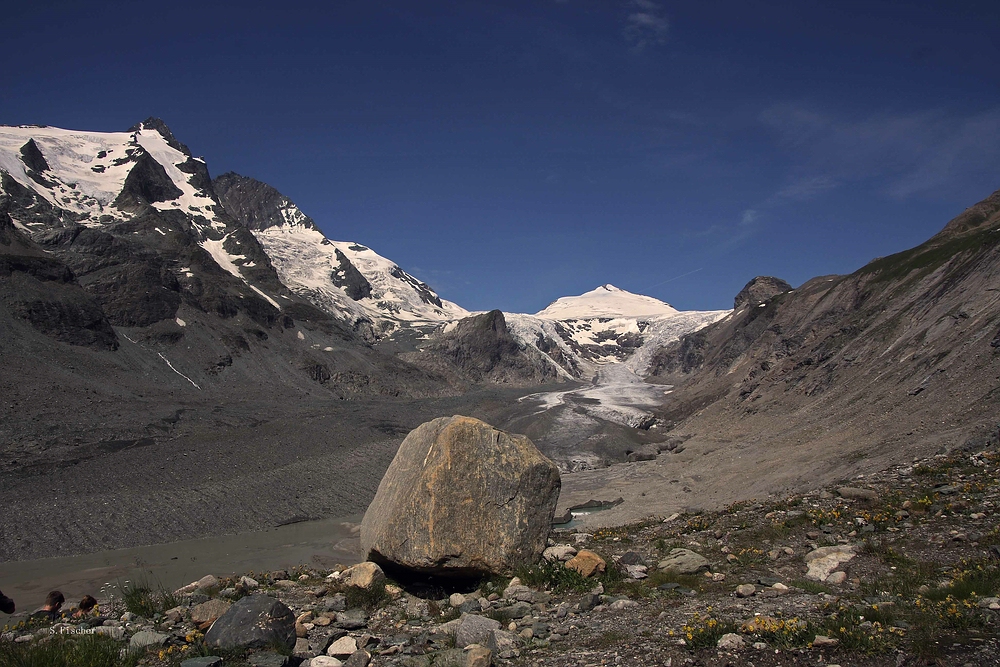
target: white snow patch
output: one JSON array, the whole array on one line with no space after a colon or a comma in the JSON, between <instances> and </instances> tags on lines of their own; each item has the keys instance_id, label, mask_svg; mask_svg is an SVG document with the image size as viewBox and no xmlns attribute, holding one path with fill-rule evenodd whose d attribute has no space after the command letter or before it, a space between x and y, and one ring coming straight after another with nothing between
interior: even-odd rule
<instances>
[{"instance_id":1,"label":"white snow patch","mask_svg":"<svg viewBox=\"0 0 1000 667\"><path fill-rule=\"evenodd\" d=\"M281 310L281 306L272 298L254 285L247 283L250 288L265 299L278 310Z\"/></svg>"},{"instance_id":2,"label":"white snow patch","mask_svg":"<svg viewBox=\"0 0 1000 667\"><path fill-rule=\"evenodd\" d=\"M241 280L245 280L234 260L239 259L243 259L243 256L230 255L223 247L228 235L218 240L205 239L199 243L213 258L220 267Z\"/></svg>"},{"instance_id":3,"label":"white snow patch","mask_svg":"<svg viewBox=\"0 0 1000 667\"><path fill-rule=\"evenodd\" d=\"M162 166L171 180L182 192L181 196L167 202L157 202L152 205L161 210L180 207L197 215L203 216L213 226L221 229L225 226L216 219L213 200L205 193L200 191L189 183L190 175L180 170L177 166L187 161L188 156L170 146L158 131L145 128L136 133L136 141Z\"/></svg>"}]
</instances>

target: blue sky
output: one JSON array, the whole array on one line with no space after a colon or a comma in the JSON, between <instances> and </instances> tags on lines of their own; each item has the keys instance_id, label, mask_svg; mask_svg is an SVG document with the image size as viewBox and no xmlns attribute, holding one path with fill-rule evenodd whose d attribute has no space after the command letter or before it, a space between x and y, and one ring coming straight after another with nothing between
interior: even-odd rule
<instances>
[{"instance_id":1,"label":"blue sky","mask_svg":"<svg viewBox=\"0 0 1000 667\"><path fill-rule=\"evenodd\" d=\"M331 238L366 243L466 308L535 312L559 296L582 293L604 283L657 297L683 309L727 308L738 290L755 275L776 275L796 285L816 275L851 272L871 259L921 243L962 210L1000 188L1000 7L994 2L673 2L644 0L485 2L344 1L319 3L35 2L4 10L5 65L0 103L0 124L38 123L78 129L121 130L150 115L162 117L215 175L231 170L269 182L300 205Z\"/></svg>"}]
</instances>

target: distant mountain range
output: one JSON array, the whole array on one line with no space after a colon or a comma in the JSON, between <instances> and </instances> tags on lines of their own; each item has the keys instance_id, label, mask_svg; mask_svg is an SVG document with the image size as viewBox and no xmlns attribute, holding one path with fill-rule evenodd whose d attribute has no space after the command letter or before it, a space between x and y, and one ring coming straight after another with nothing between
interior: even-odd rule
<instances>
[{"instance_id":1,"label":"distant mountain range","mask_svg":"<svg viewBox=\"0 0 1000 667\"><path fill-rule=\"evenodd\" d=\"M631 488L641 471L660 471L679 504L698 484L738 485L744 497L824 483L935 451L1000 443L1000 192L968 209L922 246L871 262L849 276L819 276L796 288L775 277L754 277L735 298L733 311L682 312L659 300L604 285L584 294L559 298L537 314L466 311L360 241L331 241L290 199L265 183L232 172L212 179L206 162L181 143L161 120L150 118L121 133L99 133L33 126L0 127L0 411L0 502L10 509L0 520L0 559L55 555L67 539L77 551L268 526L303 515L331 516L363 510L402 435L427 418L464 412L526 434L570 469L597 468L583 490ZM45 475L52 488L74 488L76 466L85 471L78 493L120 493L133 514L108 514L107 524L52 528L48 498L36 497L35 476ZM631 460L627 483L601 466ZM148 480L166 467L170 478Z\"/></svg>"},{"instance_id":2,"label":"distant mountain range","mask_svg":"<svg viewBox=\"0 0 1000 667\"><path fill-rule=\"evenodd\" d=\"M94 133L33 126L0 128L0 166L6 214L25 242L64 262L110 325L166 328L186 318L177 315L184 305L227 319L241 312L262 325L290 328L298 321L314 325L325 320L364 347L392 338L414 340L409 353L423 348L416 341L448 333L470 312L438 296L433 289L362 243L328 240L313 220L290 200L266 183L230 172L211 180L204 160L193 156L161 120L151 118L122 133ZM605 286L579 297L564 297L534 316L507 314L518 351L530 350L531 365L549 366L520 379L504 374L505 382L568 379L592 376L595 363L625 360L641 347L647 332L677 336L717 318L721 313L682 313L657 300ZM46 331L54 327L36 315L33 321ZM114 336L106 333L103 345L114 347ZM410 363L427 366L411 354Z\"/></svg>"}]
</instances>

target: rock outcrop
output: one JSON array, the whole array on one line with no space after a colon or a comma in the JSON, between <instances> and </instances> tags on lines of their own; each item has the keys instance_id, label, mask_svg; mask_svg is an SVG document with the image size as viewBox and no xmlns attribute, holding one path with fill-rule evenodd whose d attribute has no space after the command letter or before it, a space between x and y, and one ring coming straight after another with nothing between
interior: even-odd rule
<instances>
[{"instance_id":1,"label":"rock outcrop","mask_svg":"<svg viewBox=\"0 0 1000 667\"><path fill-rule=\"evenodd\" d=\"M472 576L507 571L520 563L537 560L543 552L561 484L557 468L524 436L508 434L474 418L456 416L427 422L408 434L386 473L361 525L362 556L386 567L433 575Z\"/></svg>"},{"instance_id":2,"label":"rock outcrop","mask_svg":"<svg viewBox=\"0 0 1000 667\"><path fill-rule=\"evenodd\" d=\"M738 309L745 305L758 306L774 296L792 289L792 285L781 279L769 276L757 276L747 283L734 299L734 309Z\"/></svg>"},{"instance_id":3,"label":"rock outcrop","mask_svg":"<svg viewBox=\"0 0 1000 667\"><path fill-rule=\"evenodd\" d=\"M408 362L452 378L458 383L486 383L517 386L526 386L565 381L565 375L552 360L546 357L535 347L524 345L512 333L502 311L494 310L459 320L455 326L436 336L418 352L402 355Z\"/></svg>"},{"instance_id":4,"label":"rock outcrop","mask_svg":"<svg viewBox=\"0 0 1000 667\"><path fill-rule=\"evenodd\" d=\"M226 649L247 648L259 648L275 646L283 646L290 650L295 644L295 617L289 608L277 599L264 595L253 595L239 600L213 624L205 636L205 645Z\"/></svg>"}]
</instances>

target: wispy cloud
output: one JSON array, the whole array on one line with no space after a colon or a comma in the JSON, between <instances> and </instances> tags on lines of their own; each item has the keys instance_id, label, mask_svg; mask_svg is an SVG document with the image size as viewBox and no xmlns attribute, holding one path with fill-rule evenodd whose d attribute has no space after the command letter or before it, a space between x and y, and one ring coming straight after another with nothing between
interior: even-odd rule
<instances>
[{"instance_id":1,"label":"wispy cloud","mask_svg":"<svg viewBox=\"0 0 1000 667\"><path fill-rule=\"evenodd\" d=\"M864 180L877 182L885 194L898 199L920 194L935 195L962 188L988 174L994 179L1000 163L1000 108L964 115L938 109L899 114L881 114L855 119L844 119L793 104L771 107L760 115L761 122L773 131L794 162L791 181L773 196L772 200L806 200L843 184Z\"/></svg>"},{"instance_id":2,"label":"wispy cloud","mask_svg":"<svg viewBox=\"0 0 1000 667\"><path fill-rule=\"evenodd\" d=\"M787 184L782 187L766 201L767 206L787 202L800 202L812 200L823 193L837 187L838 181L828 176L814 175L808 176L793 177Z\"/></svg>"},{"instance_id":3,"label":"wispy cloud","mask_svg":"<svg viewBox=\"0 0 1000 667\"><path fill-rule=\"evenodd\" d=\"M670 25L660 5L650 0L631 0L623 34L625 38L631 45L632 50L636 52L642 51L650 45L663 43L666 38Z\"/></svg>"},{"instance_id":4,"label":"wispy cloud","mask_svg":"<svg viewBox=\"0 0 1000 667\"><path fill-rule=\"evenodd\" d=\"M747 209L743 211L739 225L742 227L747 227L752 225L759 219L759 214L756 210L752 209Z\"/></svg>"}]
</instances>

